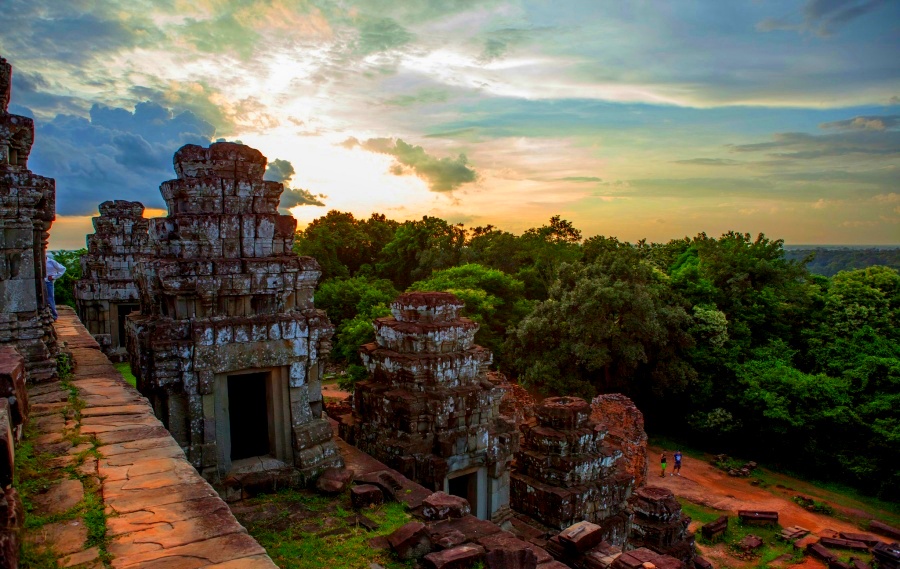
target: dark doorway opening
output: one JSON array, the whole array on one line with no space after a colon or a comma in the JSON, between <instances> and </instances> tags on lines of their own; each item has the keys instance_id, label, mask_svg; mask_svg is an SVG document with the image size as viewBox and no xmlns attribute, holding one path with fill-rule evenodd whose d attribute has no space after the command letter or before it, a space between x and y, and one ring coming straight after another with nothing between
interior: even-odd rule
<instances>
[{"instance_id":1,"label":"dark doorway opening","mask_svg":"<svg viewBox=\"0 0 900 569\"><path fill-rule=\"evenodd\" d=\"M227 376L228 390L231 449L231 461L252 457L270 454L268 409L266 384L269 376L268 372Z\"/></svg>"},{"instance_id":2,"label":"dark doorway opening","mask_svg":"<svg viewBox=\"0 0 900 569\"><path fill-rule=\"evenodd\" d=\"M118 320L117 324L118 332L118 347L125 347L126 343L126 329L127 317L131 312L139 310L139 304L117 304L117 316Z\"/></svg>"},{"instance_id":3,"label":"dark doorway opening","mask_svg":"<svg viewBox=\"0 0 900 569\"><path fill-rule=\"evenodd\" d=\"M458 476L448 479L448 494L464 498L469 502L473 515L478 511L477 472L478 471Z\"/></svg>"}]
</instances>

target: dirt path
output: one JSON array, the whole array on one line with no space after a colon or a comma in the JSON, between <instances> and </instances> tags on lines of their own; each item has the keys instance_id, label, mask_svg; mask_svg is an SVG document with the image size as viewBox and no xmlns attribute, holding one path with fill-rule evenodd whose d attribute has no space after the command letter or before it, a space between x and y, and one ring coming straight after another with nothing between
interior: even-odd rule
<instances>
[{"instance_id":1,"label":"dirt path","mask_svg":"<svg viewBox=\"0 0 900 569\"><path fill-rule=\"evenodd\" d=\"M650 455L653 459L648 484L667 487L677 496L698 504L736 514L739 509L772 510L779 512L779 524L784 527L797 525L805 528L820 536L830 531L862 532L861 528L854 523L804 509L790 499L794 494L807 494L806 488L762 488L751 485L750 479L732 477L705 461L689 456L683 458L682 476L670 476L671 464L665 478L660 478L656 460L662 449L650 446ZM856 510L857 518L862 519L876 517L876 514L865 515L864 511ZM809 486L797 480L797 486ZM667 450L670 457L673 451Z\"/></svg>"}]
</instances>

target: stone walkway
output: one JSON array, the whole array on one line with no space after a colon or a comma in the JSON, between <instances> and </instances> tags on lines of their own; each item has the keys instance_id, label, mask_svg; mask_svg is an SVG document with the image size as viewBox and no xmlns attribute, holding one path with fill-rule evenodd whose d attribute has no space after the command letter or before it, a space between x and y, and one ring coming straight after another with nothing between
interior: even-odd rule
<instances>
[{"instance_id":1,"label":"stone walkway","mask_svg":"<svg viewBox=\"0 0 900 569\"><path fill-rule=\"evenodd\" d=\"M261 546L240 525L217 494L186 460L182 451L155 416L145 398L128 385L104 355L70 308L61 307L56 327L61 346L64 341L75 359L73 374L67 381L32 385L29 390L32 424L30 438L37 456L47 459L46 479L51 481L46 490L32 497L32 516L55 521L27 531L26 540L38 551L52 551L61 567L112 568L219 569L270 569L276 567ZM102 516L96 516L101 507L106 514L106 536L102 537Z\"/></svg>"}]
</instances>

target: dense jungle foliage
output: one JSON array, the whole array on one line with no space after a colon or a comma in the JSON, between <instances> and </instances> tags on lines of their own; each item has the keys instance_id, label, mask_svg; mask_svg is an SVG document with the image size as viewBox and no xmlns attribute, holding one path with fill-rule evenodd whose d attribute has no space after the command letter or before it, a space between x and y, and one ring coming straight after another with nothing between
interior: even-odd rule
<instances>
[{"instance_id":1,"label":"dense jungle foliage","mask_svg":"<svg viewBox=\"0 0 900 569\"><path fill-rule=\"evenodd\" d=\"M714 452L727 452L822 479L844 481L888 500L900 498L900 274L890 266L867 266L826 277L809 271L814 255L789 259L780 240L733 232L717 237L701 234L664 243L630 243L602 235L585 239L572 224L556 215L546 225L515 235L492 226L469 228L432 217L400 223L378 214L362 219L333 210L298 233L294 250L317 259L324 273L314 301L327 311L336 328L332 358L347 364L351 378L365 376L357 355L358 346L374 339L371 319L389 314L389 303L400 291L450 291L465 301L467 315L481 324L476 340L493 351L496 368L544 393L589 396L604 392L623 392L635 399L645 415L648 430Z\"/></svg>"}]
</instances>

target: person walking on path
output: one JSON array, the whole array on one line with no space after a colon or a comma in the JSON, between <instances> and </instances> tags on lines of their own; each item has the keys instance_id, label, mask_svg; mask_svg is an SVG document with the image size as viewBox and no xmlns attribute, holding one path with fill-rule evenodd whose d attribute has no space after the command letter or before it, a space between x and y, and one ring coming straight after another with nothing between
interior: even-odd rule
<instances>
[{"instance_id":1,"label":"person walking on path","mask_svg":"<svg viewBox=\"0 0 900 569\"><path fill-rule=\"evenodd\" d=\"M665 472L667 464L667 457L665 452L662 452L661 457L661 477L665 477Z\"/></svg>"},{"instance_id":2,"label":"person walking on path","mask_svg":"<svg viewBox=\"0 0 900 569\"><path fill-rule=\"evenodd\" d=\"M62 276L66 271L66 267L57 261L52 257L48 255L46 258L46 277L45 281L47 297L47 302L55 322L58 318L55 300L55 289L54 282Z\"/></svg>"},{"instance_id":3,"label":"person walking on path","mask_svg":"<svg viewBox=\"0 0 900 569\"><path fill-rule=\"evenodd\" d=\"M676 450L674 457L673 476L680 476L680 472L682 463L682 454L680 450Z\"/></svg>"}]
</instances>

